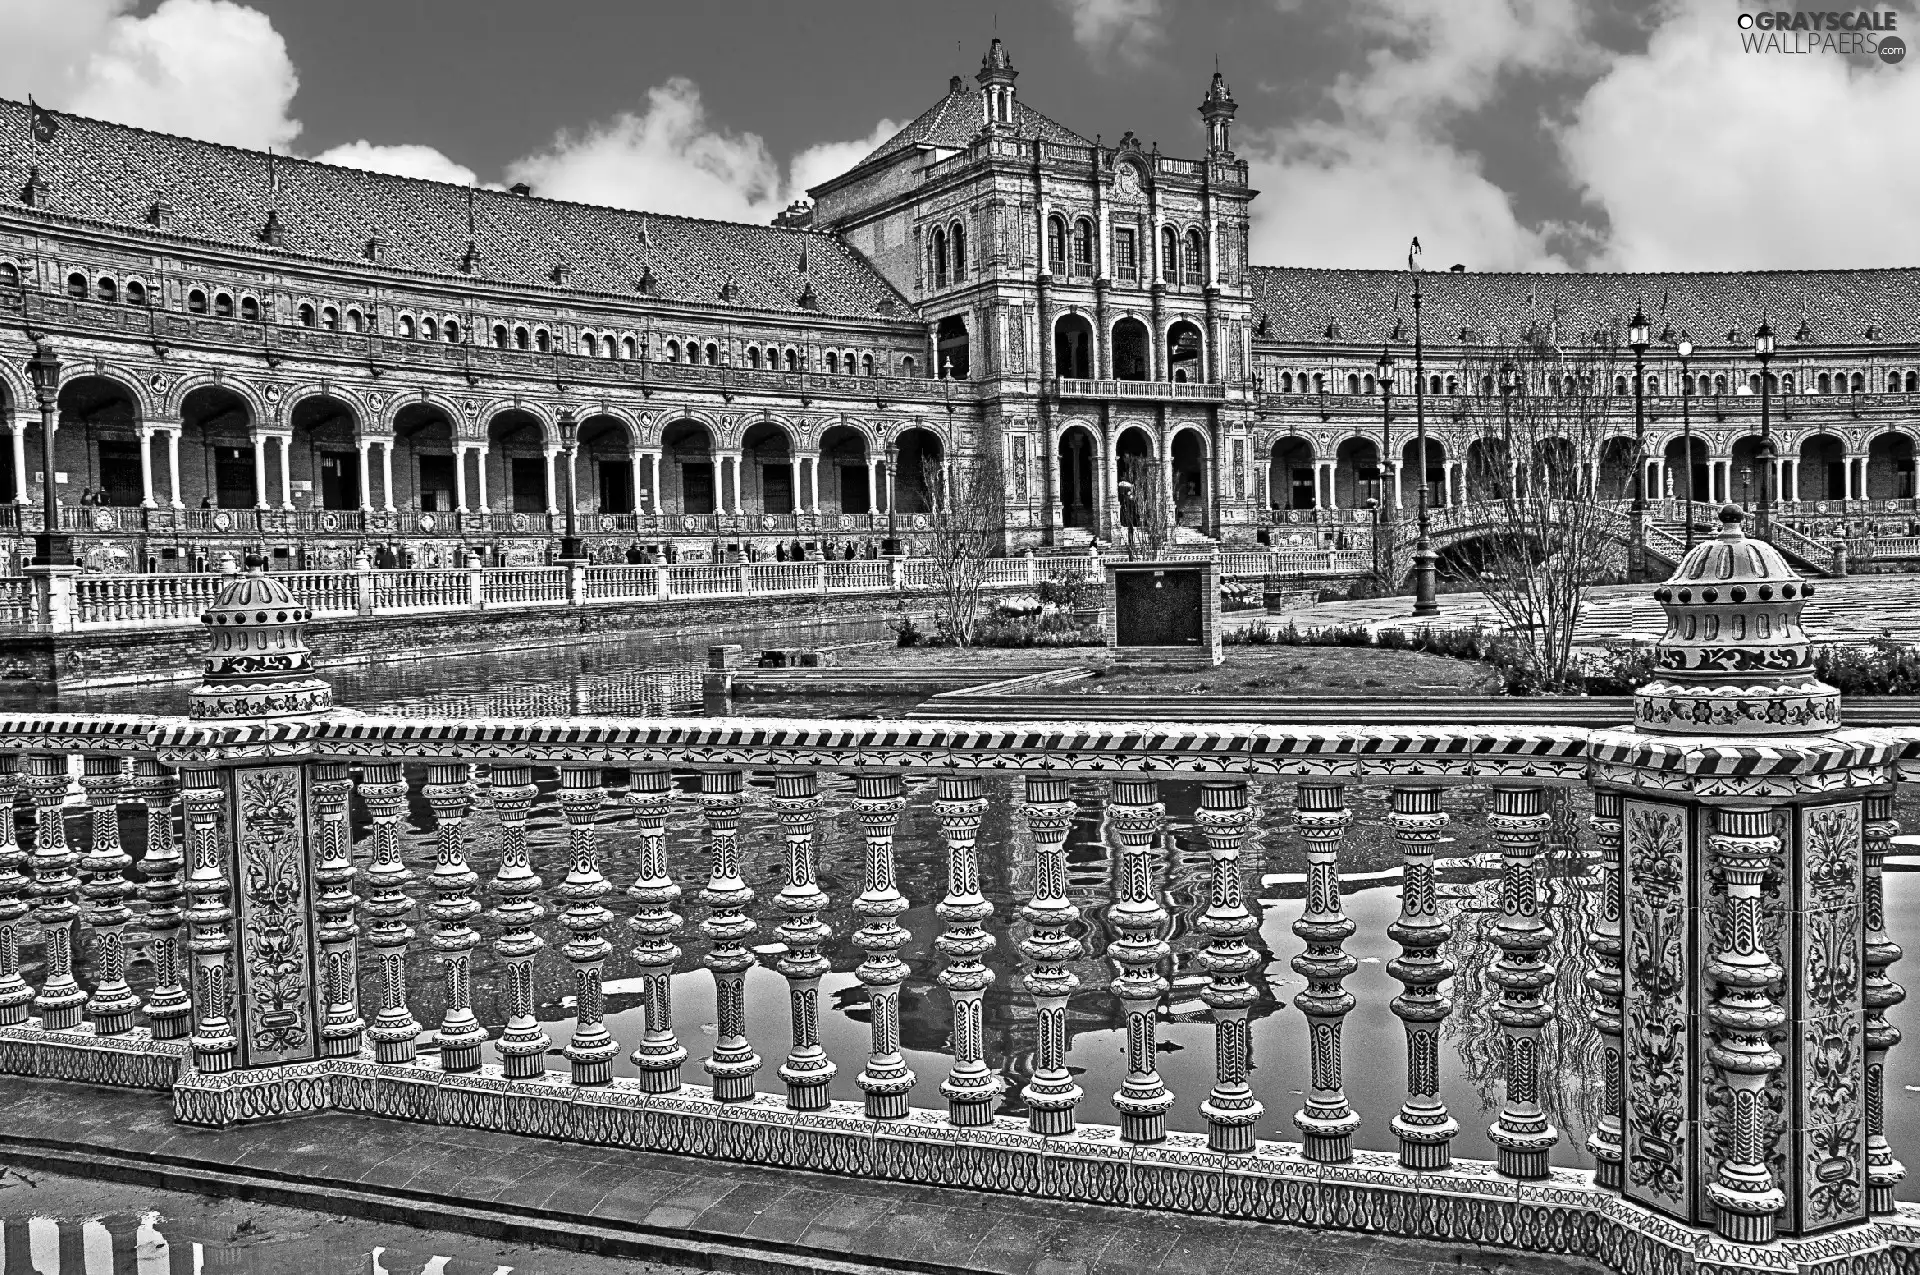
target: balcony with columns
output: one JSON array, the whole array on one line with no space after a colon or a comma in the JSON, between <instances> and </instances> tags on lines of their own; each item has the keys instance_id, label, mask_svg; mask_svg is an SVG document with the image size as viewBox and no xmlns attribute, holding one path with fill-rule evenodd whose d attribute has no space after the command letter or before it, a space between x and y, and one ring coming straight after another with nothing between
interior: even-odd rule
<instances>
[{"instance_id":1,"label":"balcony with columns","mask_svg":"<svg viewBox=\"0 0 1920 1275\"><path fill-rule=\"evenodd\" d=\"M337 710L301 636L310 611L269 576L235 577L208 606L205 675L184 716L0 717L0 1072L165 1093L178 1122L220 1129L332 1110L395 1121L379 1135L405 1141L422 1122L852 1176L1569 1255L1629 1272L1902 1270L1920 1259L1920 1222L1895 1145L1914 1126L1897 1026L1894 927L1914 914L1898 817L1920 765L1920 725L1848 729L1837 692L1815 680L1799 613L1811 589L1733 516L1656 593L1670 620L1628 726L1218 726L618 718L433 720ZM1278 1002L1279 922L1291 919L1294 1021ZM281 1178L326 1172L296 1151L275 1162ZM1381 876L1400 883L1390 918L1374 891Z\"/></svg>"}]
</instances>

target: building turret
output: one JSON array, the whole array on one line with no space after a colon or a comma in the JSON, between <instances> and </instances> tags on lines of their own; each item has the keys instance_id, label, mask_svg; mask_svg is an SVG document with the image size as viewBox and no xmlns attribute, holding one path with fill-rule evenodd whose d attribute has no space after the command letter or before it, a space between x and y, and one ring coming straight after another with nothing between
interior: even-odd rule
<instances>
[{"instance_id":1,"label":"building turret","mask_svg":"<svg viewBox=\"0 0 1920 1275\"><path fill-rule=\"evenodd\" d=\"M999 125L1011 126L1014 122L1015 82L1018 75L1001 40L995 36L982 60L982 67L975 77L982 86L984 124L990 128Z\"/></svg>"},{"instance_id":2,"label":"building turret","mask_svg":"<svg viewBox=\"0 0 1920 1275\"><path fill-rule=\"evenodd\" d=\"M1199 108L1208 133L1208 148L1210 153L1226 156L1232 155L1230 140L1231 123L1237 111L1237 104L1217 66L1207 93Z\"/></svg>"}]
</instances>

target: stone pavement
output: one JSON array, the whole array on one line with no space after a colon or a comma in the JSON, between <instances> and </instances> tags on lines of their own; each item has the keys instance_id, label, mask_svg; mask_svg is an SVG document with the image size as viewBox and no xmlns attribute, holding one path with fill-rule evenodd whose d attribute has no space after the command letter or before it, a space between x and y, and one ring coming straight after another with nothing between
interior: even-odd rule
<instances>
[{"instance_id":1,"label":"stone pavement","mask_svg":"<svg viewBox=\"0 0 1920 1275\"><path fill-rule=\"evenodd\" d=\"M1814 580L1815 589L1802 618L1806 631L1817 641L1859 641L1889 634L1906 642L1920 642L1920 576L1891 574ZM1575 641L1599 646L1622 640L1655 641L1665 629L1665 619L1649 584L1595 587L1587 596ZM1410 595L1319 604L1286 616L1264 616L1259 610L1222 616L1223 626L1234 627L1261 622L1283 627L1290 619L1302 626L1326 627L1362 624L1377 632L1380 628L1413 627ZM1474 592L1440 595L1440 616L1429 622L1439 627L1497 626L1501 623L1485 597Z\"/></svg>"},{"instance_id":2,"label":"stone pavement","mask_svg":"<svg viewBox=\"0 0 1920 1275\"><path fill-rule=\"evenodd\" d=\"M312 1116L216 1131L176 1125L164 1095L10 1077L0 1082L0 1164L13 1172L42 1170L219 1195L527 1244L541 1244L655 1263L761 1275L996 1272L1002 1275L1308 1275L1459 1275L1463 1270L1546 1275L1602 1270L1589 1262L1446 1244L838 1177L346 1115Z\"/></svg>"}]
</instances>

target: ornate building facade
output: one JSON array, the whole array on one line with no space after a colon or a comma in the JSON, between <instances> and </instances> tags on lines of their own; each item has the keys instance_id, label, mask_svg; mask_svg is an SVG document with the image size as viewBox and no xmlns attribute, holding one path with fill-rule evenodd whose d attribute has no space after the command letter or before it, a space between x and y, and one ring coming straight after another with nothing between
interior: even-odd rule
<instances>
[{"instance_id":1,"label":"ornate building facade","mask_svg":"<svg viewBox=\"0 0 1920 1275\"><path fill-rule=\"evenodd\" d=\"M1421 477L1410 439L1411 314L1406 273L1251 266L1248 167L1231 148L1235 101L1216 73L1199 108L1206 143L1198 158L1174 159L1126 132L1113 144L1080 135L1025 104L1006 48L995 40L980 66L869 157L767 227L710 222L364 173L0 103L0 532L18 561L42 514L42 423L54 426L53 488L92 568L184 570L248 550L289 565L338 566L382 543L423 564L542 561L554 554L570 495L589 554L602 560L671 543L682 558L793 545L836 551L924 534L953 470L996 448L1007 473L1009 548L1080 545L1119 534L1128 476L1151 472L1171 520L1196 541L1322 538L1366 504L1408 508ZM1781 454L1777 491L1806 516L1908 527L1920 382L1919 272L1882 270L1638 276L1439 273L1424 277L1428 499L1469 499L1472 438L1459 403L1472 393L1477 333L1615 328L1639 305L1664 329L1648 360L1650 491L1738 499L1752 470L1758 382L1750 334L1764 318L1780 330L1773 429ZM1592 490L1613 495L1633 465L1631 397L1620 383L1623 431L1589 458ZM1404 369L1389 403L1375 374L1384 348ZM1691 462L1680 439L1683 389L1695 444ZM1696 346L1683 368L1673 342L1684 332Z\"/></svg>"}]
</instances>

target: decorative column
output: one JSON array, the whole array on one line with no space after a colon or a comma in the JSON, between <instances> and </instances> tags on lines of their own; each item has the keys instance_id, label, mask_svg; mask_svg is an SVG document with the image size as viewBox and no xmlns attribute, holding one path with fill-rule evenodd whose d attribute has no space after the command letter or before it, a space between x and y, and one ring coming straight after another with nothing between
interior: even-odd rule
<instances>
[{"instance_id":1,"label":"decorative column","mask_svg":"<svg viewBox=\"0 0 1920 1275\"><path fill-rule=\"evenodd\" d=\"M436 859L427 884L436 896L424 909L436 924L430 942L441 964L444 1006L439 1035L442 1070L457 1073L478 1070L487 1033L471 1007L471 957L479 939L469 923L482 907L472 894L480 878L467 861L467 821L473 805L475 791L469 762L430 763L422 794L434 812L436 823Z\"/></svg>"},{"instance_id":2,"label":"decorative column","mask_svg":"<svg viewBox=\"0 0 1920 1275\"><path fill-rule=\"evenodd\" d=\"M649 453L651 472L650 501L652 514L657 518L663 514L661 491L661 469L662 449L656 448Z\"/></svg>"},{"instance_id":3,"label":"decorative column","mask_svg":"<svg viewBox=\"0 0 1920 1275\"><path fill-rule=\"evenodd\" d=\"M1022 1092L1028 1108L1030 1131L1043 1135L1065 1135L1075 1130L1075 1110L1084 1093L1066 1066L1066 1008L1069 996L1080 985L1067 966L1083 954L1082 944L1067 929L1080 916L1079 909L1067 899L1065 842L1076 810L1067 779L1028 775L1026 779L1023 812L1033 844L1035 863L1033 895L1020 912L1032 928L1019 945L1029 964L1022 982L1036 1004L1036 1042L1032 1077Z\"/></svg>"},{"instance_id":4,"label":"decorative column","mask_svg":"<svg viewBox=\"0 0 1920 1275\"><path fill-rule=\"evenodd\" d=\"M1121 1139L1131 1142L1158 1142L1165 1138L1165 1116L1176 1101L1158 1073L1156 1030L1159 1005L1171 985L1162 971L1172 951L1161 931L1169 916L1154 891L1154 852L1165 814L1153 779L1122 778L1115 781L1107 812L1120 844L1115 900L1108 910L1108 921L1118 933L1107 949L1118 970L1109 986L1122 1005L1127 1041L1127 1075L1112 1104L1121 1114Z\"/></svg>"},{"instance_id":5,"label":"decorative column","mask_svg":"<svg viewBox=\"0 0 1920 1275\"><path fill-rule=\"evenodd\" d=\"M1264 1110L1250 1088L1251 1044L1248 1015L1258 993L1246 977L1261 961L1245 939L1258 930L1258 923L1244 904L1239 860L1250 820L1246 783L1241 780L1204 780L1196 818L1207 838L1212 869L1207 910L1193 923L1210 940L1196 962L1210 977L1200 997L1211 1009L1215 1029L1214 1086L1199 1110L1208 1123L1210 1150L1240 1154L1254 1150L1256 1125Z\"/></svg>"},{"instance_id":6,"label":"decorative column","mask_svg":"<svg viewBox=\"0 0 1920 1275\"><path fill-rule=\"evenodd\" d=\"M747 1038L744 992L745 975L755 964L755 956L742 942L759 928L746 913L755 893L742 879L738 835L744 776L740 770L703 771L701 797L708 835L710 866L708 882L698 898L710 911L699 927L711 945L702 962L714 974L717 1028L712 1050L702 1067L712 1078L714 1100L723 1102L751 1100L754 1076L762 1064Z\"/></svg>"},{"instance_id":7,"label":"decorative column","mask_svg":"<svg viewBox=\"0 0 1920 1275\"><path fill-rule=\"evenodd\" d=\"M629 1058L640 1071L641 1088L648 1093L669 1093L681 1088L680 1068L689 1055L674 1033L670 979L682 951L673 941L685 923L672 909L683 893L671 876L666 847L665 829L672 791L672 775L664 769L634 769L630 775L627 802L634 813L640 838L639 872L628 892L640 905L628 924L637 937L633 955L642 972L644 1025L640 1042Z\"/></svg>"},{"instance_id":8,"label":"decorative column","mask_svg":"<svg viewBox=\"0 0 1920 1275\"><path fill-rule=\"evenodd\" d=\"M137 431L140 453L140 462L142 493L142 507L150 509L156 507L154 495L152 445L154 432L151 426L141 425Z\"/></svg>"},{"instance_id":9,"label":"decorative column","mask_svg":"<svg viewBox=\"0 0 1920 1275\"><path fill-rule=\"evenodd\" d=\"M912 937L896 920L910 905L897 888L894 839L899 812L905 803L902 778L897 772L862 772L856 776L857 794L854 806L861 822L865 844L863 892L852 904L867 922L851 936L854 944L865 950L866 958L855 972L868 991L872 1045L866 1067L855 1079L865 1095L866 1115L873 1119L901 1119L907 1114L908 1095L916 1079L899 1050L899 998L908 969L897 953Z\"/></svg>"},{"instance_id":10,"label":"decorative column","mask_svg":"<svg viewBox=\"0 0 1920 1275\"><path fill-rule=\"evenodd\" d=\"M31 1003L46 1030L66 1030L78 1026L87 997L75 979L73 969L73 924L80 911L75 897L81 882L73 873L77 860L67 842L63 804L70 784L65 754L32 754L27 757L26 788L35 807L35 844L31 860L36 919L45 941L43 985Z\"/></svg>"},{"instance_id":11,"label":"decorative column","mask_svg":"<svg viewBox=\"0 0 1920 1275\"><path fill-rule=\"evenodd\" d=\"M177 510L185 507L181 492L179 454L179 448L182 430L178 427L166 429L168 450L169 490L171 507Z\"/></svg>"},{"instance_id":12,"label":"decorative column","mask_svg":"<svg viewBox=\"0 0 1920 1275\"><path fill-rule=\"evenodd\" d=\"M293 507L291 496L291 479L290 475L291 463L291 434L276 435L281 454L281 461L279 473L280 482L281 508L285 511L292 511Z\"/></svg>"},{"instance_id":13,"label":"decorative column","mask_svg":"<svg viewBox=\"0 0 1920 1275\"><path fill-rule=\"evenodd\" d=\"M345 764L321 761L310 766L309 777L315 820L313 876L316 886L313 908L317 918L316 937L319 950L321 999L320 1053L322 1057L353 1057L361 1050L366 1025L359 1011L356 941L361 932L354 913L361 900L352 889L359 870L353 865L349 802L352 786Z\"/></svg>"},{"instance_id":14,"label":"decorative column","mask_svg":"<svg viewBox=\"0 0 1920 1275\"><path fill-rule=\"evenodd\" d=\"M24 435L26 424L24 418L16 416L9 424L9 431L13 472L16 477L16 491L12 502L18 505L26 505L29 501Z\"/></svg>"},{"instance_id":15,"label":"decorative column","mask_svg":"<svg viewBox=\"0 0 1920 1275\"><path fill-rule=\"evenodd\" d=\"M1341 984L1358 966L1343 945L1357 927L1341 910L1339 846L1351 817L1340 783L1312 781L1298 784L1295 811L1302 836L1306 839L1307 877L1303 915L1290 928L1307 946L1290 964L1304 978L1306 986L1293 1000L1307 1019L1311 1078L1305 1105L1292 1119L1304 1138L1303 1155L1310 1161L1335 1164L1351 1159L1351 1135L1361 1119L1350 1107L1343 1088L1341 1046L1342 1025L1356 1000Z\"/></svg>"},{"instance_id":16,"label":"decorative column","mask_svg":"<svg viewBox=\"0 0 1920 1275\"><path fill-rule=\"evenodd\" d=\"M1602 1100L1599 1120L1586 1145L1596 1161L1596 1184L1619 1191L1624 1185L1623 1110L1624 1095L1623 1042L1624 987L1623 888L1623 795L1603 789L1594 792L1591 822L1598 852L1599 894L1593 923L1586 937L1592 964L1582 979L1591 997L1588 1017L1600 1039L1602 1050Z\"/></svg>"},{"instance_id":17,"label":"decorative column","mask_svg":"<svg viewBox=\"0 0 1920 1275\"><path fill-rule=\"evenodd\" d=\"M1886 1020L1887 1011L1905 1000L1906 990L1889 978L1889 967L1903 956L1902 950L1886 932L1884 901L1884 862L1898 828L1893 816L1894 792L1887 790L1866 797L1864 834L1865 866L1863 886L1865 940L1863 1004L1865 1009L1867 1166L1868 1213L1888 1216L1896 1211L1892 1192L1905 1175L1904 1167L1896 1157L1885 1135L1885 1067L1887 1051L1901 1042L1901 1032Z\"/></svg>"},{"instance_id":18,"label":"decorative column","mask_svg":"<svg viewBox=\"0 0 1920 1275\"><path fill-rule=\"evenodd\" d=\"M468 512L467 491L466 461L469 449L466 444L456 441L453 446L453 457L455 461L455 512L463 514ZM551 488L551 458L549 454L549 488Z\"/></svg>"},{"instance_id":19,"label":"decorative column","mask_svg":"<svg viewBox=\"0 0 1920 1275\"><path fill-rule=\"evenodd\" d=\"M543 452L547 507L546 512L550 518L558 513L558 506L556 490L555 458L558 450L550 447Z\"/></svg>"},{"instance_id":20,"label":"decorative column","mask_svg":"<svg viewBox=\"0 0 1920 1275\"><path fill-rule=\"evenodd\" d=\"M799 1111L825 1110L829 1103L828 1087L837 1070L821 1043L819 1021L819 982L831 966L819 949L832 933L819 917L830 901L817 883L815 825L819 803L816 775L811 770L778 773L773 801L784 830L788 881L774 901L787 918L774 930L787 949L777 960L778 971L788 980L792 1044L786 1060L777 1071L787 1087L789 1109Z\"/></svg>"},{"instance_id":21,"label":"decorative column","mask_svg":"<svg viewBox=\"0 0 1920 1275\"><path fill-rule=\"evenodd\" d=\"M487 471L490 451L484 440L474 447L477 506L478 513L486 514L491 512L489 501Z\"/></svg>"},{"instance_id":22,"label":"decorative column","mask_svg":"<svg viewBox=\"0 0 1920 1275\"><path fill-rule=\"evenodd\" d=\"M369 512L373 509L371 485L370 450L372 444L370 439L363 437L357 441L359 497L358 506L362 513Z\"/></svg>"},{"instance_id":23,"label":"decorative column","mask_svg":"<svg viewBox=\"0 0 1920 1275\"><path fill-rule=\"evenodd\" d=\"M1559 1137L1540 1103L1540 1033L1554 1014L1546 997L1557 976L1547 957L1554 933L1542 914L1537 859L1551 822L1543 787L1497 785L1488 821L1491 838L1500 846L1503 862L1499 916L1488 936L1500 953L1486 974L1501 992L1488 1014L1501 1031L1505 1076L1505 1100L1488 1135L1496 1147L1498 1172L1519 1179L1540 1179L1548 1176L1548 1156Z\"/></svg>"},{"instance_id":24,"label":"decorative column","mask_svg":"<svg viewBox=\"0 0 1920 1275\"><path fill-rule=\"evenodd\" d=\"M1389 1006L1405 1027L1407 1055L1407 1098L1391 1125L1400 1142L1400 1164L1414 1170L1442 1170L1450 1165L1450 1143L1459 1128L1440 1095L1439 1030L1454 1006L1451 998L1440 993L1441 984L1456 972L1443 953L1451 928L1439 914L1436 891L1434 854L1450 817L1441 809L1441 789L1433 786L1394 786L1387 821L1402 856L1403 870L1400 913L1387 932L1401 947L1401 954L1388 963L1388 973L1404 986Z\"/></svg>"},{"instance_id":25,"label":"decorative column","mask_svg":"<svg viewBox=\"0 0 1920 1275\"><path fill-rule=\"evenodd\" d=\"M368 895L363 909L370 919L364 939L380 972L381 1002L366 1036L373 1042L375 1061L389 1064L412 1063L420 1027L407 1006L406 953L415 931L406 923L416 906L404 887L415 877L402 861L399 821L405 808L407 786L403 766L395 761L366 764L359 787L372 820L373 855L366 874Z\"/></svg>"},{"instance_id":26,"label":"decorative column","mask_svg":"<svg viewBox=\"0 0 1920 1275\"><path fill-rule=\"evenodd\" d=\"M125 875L133 860L121 846L118 805L124 785L125 760L119 756L84 756L81 783L90 810L91 836L87 854L78 862L83 878L83 920L93 935L94 991L85 1006L97 1036L121 1035L131 1030L133 1015L141 1004L127 982L126 926L133 916L127 901L135 886Z\"/></svg>"},{"instance_id":27,"label":"decorative column","mask_svg":"<svg viewBox=\"0 0 1920 1275\"><path fill-rule=\"evenodd\" d=\"M254 476L256 497L255 508L261 510L267 510L270 506L267 496L267 469L266 452L268 435L256 430L251 435L254 469Z\"/></svg>"},{"instance_id":28,"label":"decorative column","mask_svg":"<svg viewBox=\"0 0 1920 1275\"><path fill-rule=\"evenodd\" d=\"M949 1122L958 1127L981 1127L992 1122L992 1107L1002 1091L1002 1082L984 1061L984 994L996 976L983 962L996 940L983 926L994 909L981 892L977 837L987 806L982 779L972 775L941 776L934 808L948 852L947 893L935 911L947 928L933 946L949 960L937 979L949 992L952 1005L952 1065L940 1088L948 1100Z\"/></svg>"},{"instance_id":29,"label":"decorative column","mask_svg":"<svg viewBox=\"0 0 1920 1275\"><path fill-rule=\"evenodd\" d=\"M35 995L20 973L21 936L31 911L28 899L32 884L25 872L29 857L19 844L15 813L20 786L18 754L9 753L0 757L0 1026L13 1026L25 1023L28 1009Z\"/></svg>"},{"instance_id":30,"label":"decorative column","mask_svg":"<svg viewBox=\"0 0 1920 1275\"><path fill-rule=\"evenodd\" d=\"M1725 896L1707 969L1718 989L1706 1015L1714 1030L1708 1055L1730 1092L1728 1150L1706 1192L1718 1211L1717 1233L1730 1240L1759 1244L1774 1240L1776 1214L1786 1206L1786 1196L1767 1162L1777 1135L1764 1097L1771 1077L1782 1068L1784 1059L1771 1043L1771 1033L1787 1024L1787 1010L1773 998L1771 989L1785 977L1785 971L1766 949L1760 935L1761 889L1768 867L1782 847L1774 829L1775 811L1767 807L1724 807L1715 811L1715 834L1708 843L1725 877Z\"/></svg>"},{"instance_id":31,"label":"decorative column","mask_svg":"<svg viewBox=\"0 0 1920 1275\"><path fill-rule=\"evenodd\" d=\"M393 454L394 438L390 435L381 439L382 461L382 487L383 509L390 513L394 511Z\"/></svg>"},{"instance_id":32,"label":"decorative column","mask_svg":"<svg viewBox=\"0 0 1920 1275\"><path fill-rule=\"evenodd\" d=\"M611 1062L620 1050L604 1023L603 966L613 947L602 933L613 917L600 901L613 889L600 870L597 831L598 814L604 802L600 768L589 766L561 766L559 799L567 826L569 872L551 893L566 904L558 920L570 935L561 952L573 966L576 1007L574 1032L563 1052L571 1064L574 1085L601 1085L611 1082Z\"/></svg>"},{"instance_id":33,"label":"decorative column","mask_svg":"<svg viewBox=\"0 0 1920 1275\"><path fill-rule=\"evenodd\" d=\"M185 888L190 900L184 916L189 927L188 947L193 960L193 1028L190 1037L196 1071L209 1075L230 1071L236 1063L239 1044L234 1018L233 914L232 884L225 871L225 850L231 820L225 774L216 770L185 770L181 772L183 811L187 845L188 872Z\"/></svg>"},{"instance_id":34,"label":"decorative column","mask_svg":"<svg viewBox=\"0 0 1920 1275\"><path fill-rule=\"evenodd\" d=\"M491 764L487 789L496 820L500 861L488 887L496 903L489 915L500 927L493 946L502 968L503 1032L495 1047L505 1077L523 1079L543 1076L551 1040L536 1018L533 965L546 944L535 928L548 915L539 898L543 882L532 867L525 823L537 792L531 767L518 761Z\"/></svg>"}]
</instances>

